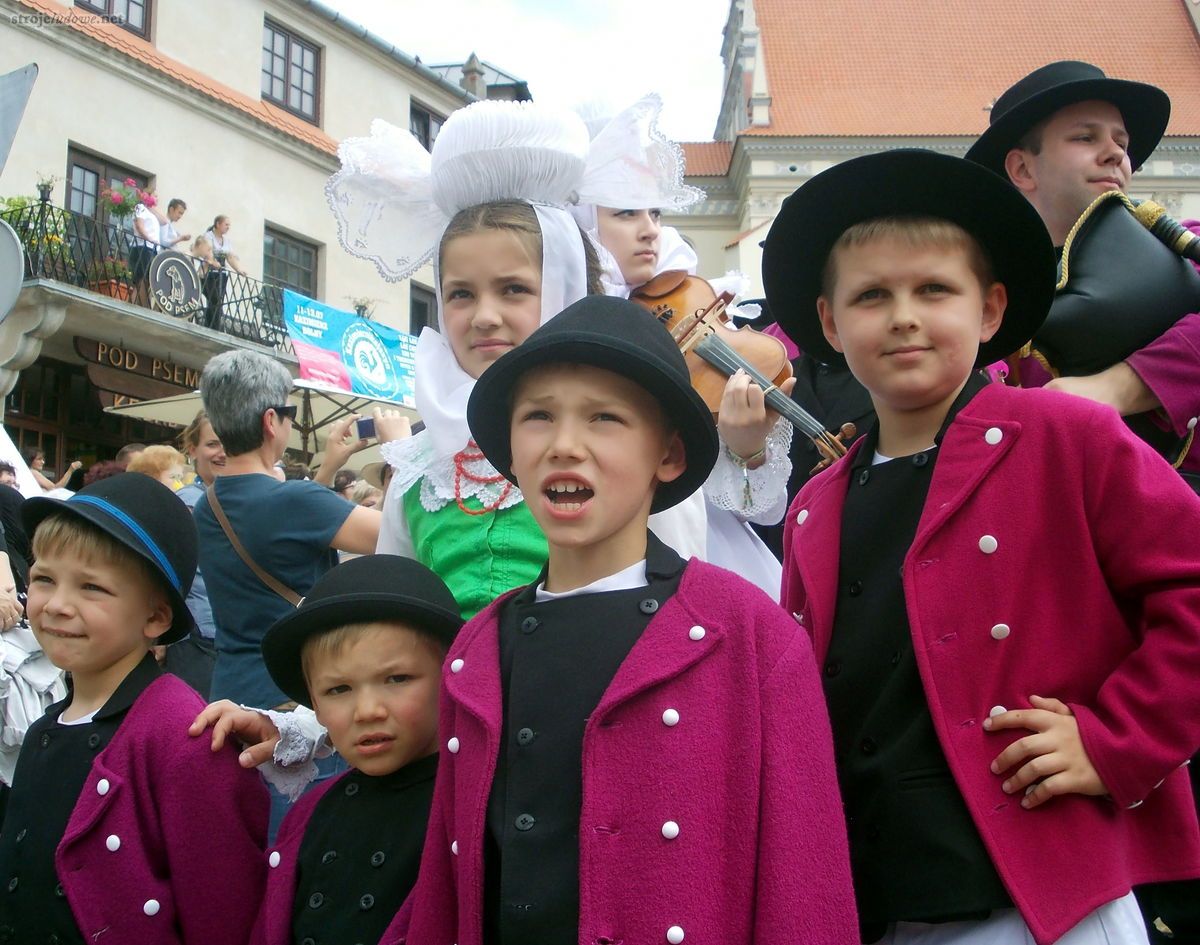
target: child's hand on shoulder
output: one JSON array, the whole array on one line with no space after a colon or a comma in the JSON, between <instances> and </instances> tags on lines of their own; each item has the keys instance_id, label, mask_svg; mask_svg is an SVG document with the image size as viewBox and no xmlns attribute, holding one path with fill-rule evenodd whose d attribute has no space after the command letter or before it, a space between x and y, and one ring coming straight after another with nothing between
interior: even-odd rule
<instances>
[{"instance_id":1,"label":"child's hand on shoulder","mask_svg":"<svg viewBox=\"0 0 1200 945\"><path fill-rule=\"evenodd\" d=\"M991 732L1023 728L1033 732L1008 746L991 764L991 773L1001 775L1017 769L1003 781L1002 789L1007 793L1027 792L1021 803L1023 808L1032 809L1059 795L1070 793L1099 796L1109 793L1085 751L1079 732L1078 722L1068 706L1059 700L1031 695L1032 709L1007 711L984 720L984 729Z\"/></svg>"},{"instance_id":2,"label":"child's hand on shoulder","mask_svg":"<svg viewBox=\"0 0 1200 945\"><path fill-rule=\"evenodd\" d=\"M777 421L779 414L767 408L763 390L740 368L727 382L719 409L718 429L727 449L737 457L755 460L749 463L752 468L761 465L762 459L758 456L764 448L767 436ZM790 378L780 385L781 392L789 396L795 384L795 378Z\"/></svg>"},{"instance_id":3,"label":"child's hand on shoulder","mask_svg":"<svg viewBox=\"0 0 1200 945\"><path fill-rule=\"evenodd\" d=\"M201 735L210 725L213 729L211 748L213 752L220 751L229 735L234 735L248 746L239 756L239 763L246 768L253 768L272 760L280 735L276 727L266 715L240 706L229 700L221 700L207 706L196 718L189 728L188 735L195 737Z\"/></svg>"}]
</instances>

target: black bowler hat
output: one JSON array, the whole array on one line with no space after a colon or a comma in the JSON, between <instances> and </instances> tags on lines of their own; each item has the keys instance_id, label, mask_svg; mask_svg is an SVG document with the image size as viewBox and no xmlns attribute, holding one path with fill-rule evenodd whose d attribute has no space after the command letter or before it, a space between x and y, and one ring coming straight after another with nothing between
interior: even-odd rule
<instances>
[{"instance_id":1,"label":"black bowler hat","mask_svg":"<svg viewBox=\"0 0 1200 945\"><path fill-rule=\"evenodd\" d=\"M1025 76L1002 94L991 108L989 127L967 153L966 158L1007 178L1004 164L1007 154L1033 126L1066 106L1086 101L1098 100L1114 104L1122 114L1129 136L1128 152L1133 170L1138 170L1157 146L1167 127L1171 108L1169 97L1163 90L1149 84L1109 78L1096 66L1081 61L1061 61L1046 65Z\"/></svg>"},{"instance_id":2,"label":"black bowler hat","mask_svg":"<svg viewBox=\"0 0 1200 945\"><path fill-rule=\"evenodd\" d=\"M261 646L264 663L275 684L295 702L311 707L312 702L302 668L301 654L304 644L311 638L340 627L358 623L402 622L428 634L448 648L463 623L458 605L444 582L432 571L415 560L395 555L377 554L352 559L328 571L316 582L297 608L274 623L265 634Z\"/></svg>"},{"instance_id":3,"label":"black bowler hat","mask_svg":"<svg viewBox=\"0 0 1200 945\"><path fill-rule=\"evenodd\" d=\"M848 160L813 177L785 200L766 237L761 270L768 303L777 322L804 352L826 363L842 364L845 360L825 339L817 311L824 268L834 244L850 226L880 218L915 216L940 218L959 226L978 241L990 261L995 279L1007 287L1008 303L997 335L980 347L977 364L987 364L1010 355L1027 342L1045 319L1055 292L1056 261L1051 239L1039 215L1021 193L991 172L962 159L918 149L900 149Z\"/></svg>"},{"instance_id":4,"label":"black bowler hat","mask_svg":"<svg viewBox=\"0 0 1200 945\"><path fill-rule=\"evenodd\" d=\"M197 565L197 532L190 510L171 489L154 479L141 473L122 473L89 485L66 500L45 496L30 498L22 505L21 514L26 532L32 535L39 524L50 514L65 513L81 519L144 558L162 579L171 604L173 619L170 629L156 640L157 644L170 644L185 638L194 625L185 600L194 578Z\"/></svg>"},{"instance_id":5,"label":"black bowler hat","mask_svg":"<svg viewBox=\"0 0 1200 945\"><path fill-rule=\"evenodd\" d=\"M675 481L658 484L650 511L658 512L682 502L705 482L715 462L719 443L712 413L692 387L684 358L668 331L650 312L631 301L597 294L575 302L530 335L525 342L503 355L477 380L468 403L467 418L474 439L494 467L515 483L511 467L510 418L512 394L521 376L534 367L550 364L581 364L605 369L633 381L651 394L660 404L666 417L682 438L686 456L686 470Z\"/></svg>"}]
</instances>

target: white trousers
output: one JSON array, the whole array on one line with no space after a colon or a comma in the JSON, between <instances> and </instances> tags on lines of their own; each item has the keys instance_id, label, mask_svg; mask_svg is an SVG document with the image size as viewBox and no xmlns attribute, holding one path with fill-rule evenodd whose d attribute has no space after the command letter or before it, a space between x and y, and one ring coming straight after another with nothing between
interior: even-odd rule
<instances>
[{"instance_id":1,"label":"white trousers","mask_svg":"<svg viewBox=\"0 0 1200 945\"><path fill-rule=\"evenodd\" d=\"M878 945L1034 945L1033 937L1017 909L996 910L989 918L980 921L934 924L907 922L894 923ZM1095 909L1057 941L1054 945L1149 945L1141 913L1133 894L1129 894Z\"/></svg>"}]
</instances>

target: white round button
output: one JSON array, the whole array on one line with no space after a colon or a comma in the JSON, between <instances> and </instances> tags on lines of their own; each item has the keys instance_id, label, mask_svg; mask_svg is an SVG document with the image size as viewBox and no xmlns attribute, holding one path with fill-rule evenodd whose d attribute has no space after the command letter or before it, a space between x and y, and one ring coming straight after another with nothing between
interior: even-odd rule
<instances>
[{"instance_id":1,"label":"white round button","mask_svg":"<svg viewBox=\"0 0 1200 945\"><path fill-rule=\"evenodd\" d=\"M806 520L809 514L808 509L802 509L797 513L796 520L797 525L802 525Z\"/></svg>"},{"instance_id":2,"label":"white round button","mask_svg":"<svg viewBox=\"0 0 1200 945\"><path fill-rule=\"evenodd\" d=\"M143 907L144 914L148 916L153 916L157 915L161 907L159 902L155 899L151 899L146 901Z\"/></svg>"},{"instance_id":3,"label":"white round button","mask_svg":"<svg viewBox=\"0 0 1200 945\"><path fill-rule=\"evenodd\" d=\"M992 627L990 632L993 639L998 640L1004 640L1009 636L1011 631L1009 625L1002 623L998 623Z\"/></svg>"},{"instance_id":4,"label":"white round button","mask_svg":"<svg viewBox=\"0 0 1200 945\"><path fill-rule=\"evenodd\" d=\"M281 861L281 854L277 851L272 851L269 857L268 861L270 868L277 868Z\"/></svg>"},{"instance_id":5,"label":"white round button","mask_svg":"<svg viewBox=\"0 0 1200 945\"><path fill-rule=\"evenodd\" d=\"M464 660L460 658L455 658L450 665L451 672L457 674L464 668Z\"/></svg>"},{"instance_id":6,"label":"white round button","mask_svg":"<svg viewBox=\"0 0 1200 945\"><path fill-rule=\"evenodd\" d=\"M707 631L702 626L696 625L689 630L689 638L694 641L698 641L703 639Z\"/></svg>"},{"instance_id":7,"label":"white round button","mask_svg":"<svg viewBox=\"0 0 1200 945\"><path fill-rule=\"evenodd\" d=\"M666 821L661 828L662 836L668 840L672 840L678 837L680 829L677 823L673 821Z\"/></svg>"},{"instance_id":8,"label":"white round button","mask_svg":"<svg viewBox=\"0 0 1200 945\"><path fill-rule=\"evenodd\" d=\"M1189 419L1187 426L1187 430L1194 430L1197 426L1198 422L1200 422L1200 418L1194 417Z\"/></svg>"},{"instance_id":9,"label":"white round button","mask_svg":"<svg viewBox=\"0 0 1200 945\"><path fill-rule=\"evenodd\" d=\"M998 705L992 707L989 711L989 717L994 717L1004 713L1008 711L1004 706Z\"/></svg>"},{"instance_id":10,"label":"white round button","mask_svg":"<svg viewBox=\"0 0 1200 945\"><path fill-rule=\"evenodd\" d=\"M997 539L991 535L984 535L979 540L978 545L981 551L986 554L992 554L997 550L998 546Z\"/></svg>"},{"instance_id":11,"label":"white round button","mask_svg":"<svg viewBox=\"0 0 1200 945\"><path fill-rule=\"evenodd\" d=\"M457 855L458 853L458 845L456 840L453 840L451 846L451 850L452 854Z\"/></svg>"},{"instance_id":12,"label":"white round button","mask_svg":"<svg viewBox=\"0 0 1200 945\"><path fill-rule=\"evenodd\" d=\"M678 925L670 927L667 931L666 936L667 942L671 945L680 945L684 940L684 930Z\"/></svg>"},{"instance_id":13,"label":"white round button","mask_svg":"<svg viewBox=\"0 0 1200 945\"><path fill-rule=\"evenodd\" d=\"M990 427L985 433L984 437L987 444L992 445L996 445L1000 443L1003 437L1003 433L1001 429L997 427Z\"/></svg>"},{"instance_id":14,"label":"white round button","mask_svg":"<svg viewBox=\"0 0 1200 945\"><path fill-rule=\"evenodd\" d=\"M678 711L672 708L669 708L662 713L662 720L665 725L669 727L672 727L678 724L680 717Z\"/></svg>"},{"instance_id":15,"label":"white round button","mask_svg":"<svg viewBox=\"0 0 1200 945\"><path fill-rule=\"evenodd\" d=\"M96 788L97 793L101 796L106 795L109 791L111 786L109 780L101 778L97 783Z\"/></svg>"},{"instance_id":16,"label":"white round button","mask_svg":"<svg viewBox=\"0 0 1200 945\"><path fill-rule=\"evenodd\" d=\"M450 753L457 754L460 748L460 740L456 737L451 737L447 743L447 747Z\"/></svg>"},{"instance_id":17,"label":"white round button","mask_svg":"<svg viewBox=\"0 0 1200 945\"><path fill-rule=\"evenodd\" d=\"M111 852L115 852L119 850L121 843L120 837L114 834L108 836L106 839L106 847Z\"/></svg>"}]
</instances>

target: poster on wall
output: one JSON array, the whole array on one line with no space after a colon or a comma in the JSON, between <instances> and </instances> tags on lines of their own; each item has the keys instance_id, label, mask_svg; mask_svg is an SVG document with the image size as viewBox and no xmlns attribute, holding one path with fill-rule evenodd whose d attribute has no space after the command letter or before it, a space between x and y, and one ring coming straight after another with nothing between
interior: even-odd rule
<instances>
[{"instance_id":1,"label":"poster on wall","mask_svg":"<svg viewBox=\"0 0 1200 945\"><path fill-rule=\"evenodd\" d=\"M300 377L326 387L351 392L375 399L390 401L415 408L414 389L415 337L314 300L287 289L283 294L283 312L285 324L300 364Z\"/></svg>"}]
</instances>

